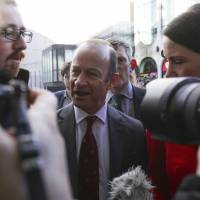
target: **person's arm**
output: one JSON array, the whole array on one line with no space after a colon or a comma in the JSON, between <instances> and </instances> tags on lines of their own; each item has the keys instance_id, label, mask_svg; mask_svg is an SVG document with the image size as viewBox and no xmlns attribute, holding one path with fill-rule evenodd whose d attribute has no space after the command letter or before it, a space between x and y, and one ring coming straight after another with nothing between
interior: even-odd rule
<instances>
[{"instance_id":1,"label":"person's arm","mask_svg":"<svg viewBox=\"0 0 200 200\"><path fill-rule=\"evenodd\" d=\"M56 119L56 99L52 93L45 91L37 91L34 95L34 102L28 111L28 116L33 133L34 136L38 142L40 149L41 158L43 162L42 169L42 175L44 179L44 182L47 193L48 200L72 200L68 176L67 171L65 149L64 142L58 130ZM23 175L20 166L18 151L18 146L17 139L7 133L0 127L0 188L1 186L0 195L0 199L13 200L27 200L27 190Z\"/></svg>"}]
</instances>

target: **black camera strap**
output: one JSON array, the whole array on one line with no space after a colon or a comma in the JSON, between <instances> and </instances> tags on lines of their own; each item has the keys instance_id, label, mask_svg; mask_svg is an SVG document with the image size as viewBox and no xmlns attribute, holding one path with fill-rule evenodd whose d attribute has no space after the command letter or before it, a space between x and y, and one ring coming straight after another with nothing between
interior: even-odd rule
<instances>
[{"instance_id":1,"label":"black camera strap","mask_svg":"<svg viewBox=\"0 0 200 200\"><path fill-rule=\"evenodd\" d=\"M18 136L19 141L19 145L21 160L21 164L25 177L26 180L29 198L31 200L47 200L46 191L44 185L43 178L41 172L42 163L40 157L39 153L39 149L36 141L33 140L32 134L24 134L26 135L22 135Z\"/></svg>"},{"instance_id":2,"label":"black camera strap","mask_svg":"<svg viewBox=\"0 0 200 200\"><path fill-rule=\"evenodd\" d=\"M27 112L27 107L26 96L28 89L26 85L22 82L13 80L8 83L13 86L14 90L12 101L13 101L13 124L16 129L16 136L18 141L19 147L19 153L21 161L21 165L25 178L28 192L29 200L47 200L47 198L44 181L41 171L42 167L42 159L40 154L40 150L39 141L36 141L32 132L30 124L28 119Z\"/></svg>"}]
</instances>

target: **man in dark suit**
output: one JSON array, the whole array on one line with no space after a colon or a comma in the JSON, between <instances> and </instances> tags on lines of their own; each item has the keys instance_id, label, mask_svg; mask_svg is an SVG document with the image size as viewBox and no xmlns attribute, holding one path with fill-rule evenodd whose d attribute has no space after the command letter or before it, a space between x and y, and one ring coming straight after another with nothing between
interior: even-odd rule
<instances>
[{"instance_id":1,"label":"man in dark suit","mask_svg":"<svg viewBox=\"0 0 200 200\"><path fill-rule=\"evenodd\" d=\"M79 46L75 52L72 62L70 73L70 92L72 99L72 103L62 109L58 113L58 121L61 132L65 138L70 177L74 196L80 200L93 200L98 199L103 200L108 199L109 181L127 171L130 167L140 165L145 169L147 160L146 149L146 143L143 126L140 122L122 113L106 104L106 95L115 74L117 61L116 53L109 43L103 40L94 39L87 41ZM87 140L86 136L88 133L88 116L95 116L95 120L90 131L90 138L93 142L93 148L88 143L87 148L91 148L88 153L89 155L82 162L82 157L87 150L83 153L82 149ZM82 174L82 165L86 165L85 170L91 170ZM96 152L94 146L97 147L97 157L95 161L94 155ZM99 187L95 188L96 179ZM87 173L89 174L84 179L83 176ZM83 190L83 188L86 188L86 195ZM96 171L97 166L98 170Z\"/></svg>"},{"instance_id":2,"label":"man in dark suit","mask_svg":"<svg viewBox=\"0 0 200 200\"><path fill-rule=\"evenodd\" d=\"M118 60L117 72L118 72L119 77L112 86L110 91L108 91L107 98L107 102L112 106L124 113L130 116L140 120L141 119L140 106L142 100L145 93L145 90L141 88L134 86L130 81L131 64L132 54L132 49L129 44L121 40L115 39L108 39L108 41L113 47L116 51Z\"/></svg>"},{"instance_id":3,"label":"man in dark suit","mask_svg":"<svg viewBox=\"0 0 200 200\"><path fill-rule=\"evenodd\" d=\"M63 82L65 86L65 90L58 91L54 93L56 96L58 101L57 108L58 110L65 106L71 102L71 98L69 92L69 78L70 68L71 62L65 62L63 65L62 69L61 70L61 75Z\"/></svg>"}]
</instances>

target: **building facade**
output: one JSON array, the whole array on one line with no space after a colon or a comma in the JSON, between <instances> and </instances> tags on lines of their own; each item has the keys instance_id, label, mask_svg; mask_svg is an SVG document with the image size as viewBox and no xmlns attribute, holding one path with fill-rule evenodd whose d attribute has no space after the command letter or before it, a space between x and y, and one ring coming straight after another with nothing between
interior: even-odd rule
<instances>
[{"instance_id":1,"label":"building facade","mask_svg":"<svg viewBox=\"0 0 200 200\"><path fill-rule=\"evenodd\" d=\"M21 67L26 69L30 72L29 77L29 87L38 87L43 88L42 75L42 50L46 48L54 43L54 41L42 35L35 31L31 30L33 33L33 35L32 42L27 44L26 56L22 62Z\"/></svg>"},{"instance_id":2,"label":"building facade","mask_svg":"<svg viewBox=\"0 0 200 200\"><path fill-rule=\"evenodd\" d=\"M158 77L164 76L167 66L165 62L161 56L162 44L162 32L164 28L169 22L171 20L179 14L195 3L200 2L200 0L183 0L185 1L179 0L132 0L133 6L131 11L134 16L134 24L135 52L135 56L138 62L140 74L156 73Z\"/></svg>"},{"instance_id":3,"label":"building facade","mask_svg":"<svg viewBox=\"0 0 200 200\"><path fill-rule=\"evenodd\" d=\"M64 62L68 62L72 60L73 53L77 46L75 45L55 44L54 44L43 50L42 55L42 79L44 86L44 88L54 91L58 90L63 89L63 85L64 86L61 79L61 68L64 63Z\"/></svg>"}]
</instances>

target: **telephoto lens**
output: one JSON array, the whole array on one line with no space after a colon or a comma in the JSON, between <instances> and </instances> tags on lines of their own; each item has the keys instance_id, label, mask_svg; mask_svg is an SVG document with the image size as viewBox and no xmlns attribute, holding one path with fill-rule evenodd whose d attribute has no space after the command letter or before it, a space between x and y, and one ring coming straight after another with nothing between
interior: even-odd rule
<instances>
[{"instance_id":1,"label":"telephoto lens","mask_svg":"<svg viewBox=\"0 0 200 200\"><path fill-rule=\"evenodd\" d=\"M146 128L150 129L153 138L160 140L167 141L171 141L176 143L185 144L200 144L200 78L188 77L181 77L179 78L170 78L158 79L154 80L147 84L146 91L143 101L141 105L142 116L142 120Z\"/></svg>"}]
</instances>

